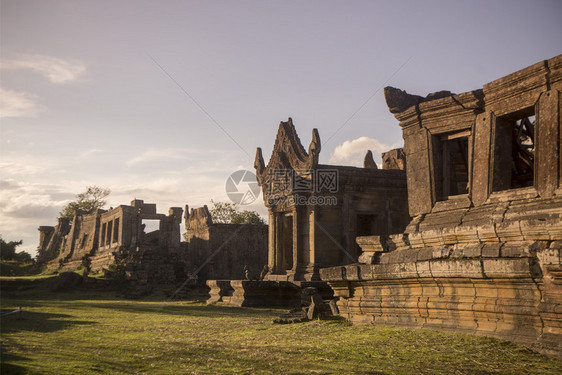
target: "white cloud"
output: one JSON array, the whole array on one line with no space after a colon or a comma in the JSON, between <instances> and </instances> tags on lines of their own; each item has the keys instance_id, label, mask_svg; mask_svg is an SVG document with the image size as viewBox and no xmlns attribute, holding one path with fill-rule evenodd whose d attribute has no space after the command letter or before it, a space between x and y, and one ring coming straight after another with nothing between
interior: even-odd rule
<instances>
[{"instance_id":1,"label":"white cloud","mask_svg":"<svg viewBox=\"0 0 562 375\"><path fill-rule=\"evenodd\" d=\"M81 159L87 159L94 156L104 152L104 150L98 148L94 148L92 149L86 150L79 153L78 158Z\"/></svg>"},{"instance_id":2,"label":"white cloud","mask_svg":"<svg viewBox=\"0 0 562 375\"><path fill-rule=\"evenodd\" d=\"M72 197L71 193L61 195L61 187L53 185L45 185L19 182L12 179L0 181L0 186L2 187L3 193L0 199L0 205L4 215L12 217L33 217L28 215L32 214L29 208L34 207L40 212L53 208L57 209L63 205L68 201L69 196ZM40 214L34 216L41 216Z\"/></svg>"},{"instance_id":3,"label":"white cloud","mask_svg":"<svg viewBox=\"0 0 562 375\"><path fill-rule=\"evenodd\" d=\"M4 177L11 176L34 175L42 171L42 168L36 166L14 162L0 162L0 174Z\"/></svg>"},{"instance_id":4,"label":"white cloud","mask_svg":"<svg viewBox=\"0 0 562 375\"><path fill-rule=\"evenodd\" d=\"M175 147L160 149L151 148L139 150L139 155L129 160L130 168L116 169L116 174L92 175L90 167L84 167L89 160L105 156L108 151L94 146L78 154L78 158L58 158L41 155L41 157L20 155L16 158L3 160L0 164L0 232L5 239L14 240L24 239L24 243L20 249L34 254L38 241L37 227L41 225L55 225L58 214L65 204L75 199L75 195L84 190L85 186L95 185L111 188L111 193L105 208L127 205L135 198L157 204L158 213L167 213L169 207L182 207L186 204L193 208L210 204L210 200L229 202L225 189L226 178L234 171L240 169L250 169L251 165L244 167L236 160L226 153L213 149L204 152L192 147L181 148ZM241 207L243 209L257 210L265 217L266 210L261 197L254 205ZM69 173L62 173L59 169L67 169Z\"/></svg>"},{"instance_id":5,"label":"white cloud","mask_svg":"<svg viewBox=\"0 0 562 375\"><path fill-rule=\"evenodd\" d=\"M17 249L34 254L37 246L38 236L37 228L41 225L54 225L59 212L65 203L74 197L74 194L67 192L60 186L20 182L12 179L0 181L0 188L2 192L0 196L0 228L2 237L7 240L24 240L23 245Z\"/></svg>"},{"instance_id":6,"label":"white cloud","mask_svg":"<svg viewBox=\"0 0 562 375\"><path fill-rule=\"evenodd\" d=\"M0 118L17 117L34 117L39 109L39 105L36 103L38 98L34 95L24 92L5 89L0 87Z\"/></svg>"},{"instance_id":7,"label":"white cloud","mask_svg":"<svg viewBox=\"0 0 562 375\"><path fill-rule=\"evenodd\" d=\"M187 158L185 149L152 149L146 151L135 157L127 161L126 165L130 166L141 163L152 162L163 162L174 160L184 160Z\"/></svg>"},{"instance_id":8,"label":"white cloud","mask_svg":"<svg viewBox=\"0 0 562 375\"><path fill-rule=\"evenodd\" d=\"M51 82L59 84L71 82L76 80L86 71L86 67L81 63L67 61L56 57L41 55L22 55L17 58L9 60L2 60L1 65L2 69L9 69L13 70L22 69L30 69L48 78Z\"/></svg>"},{"instance_id":9,"label":"white cloud","mask_svg":"<svg viewBox=\"0 0 562 375\"><path fill-rule=\"evenodd\" d=\"M217 167L221 170L232 169L232 158L221 150L209 149L204 150L192 148L163 148L157 149L153 148L149 148L125 162L127 166L132 167L141 164L159 164L163 163L169 167L170 163L176 161L188 161L184 167L188 169L193 169L200 172L203 168L208 173L208 168ZM161 168L158 172L162 172Z\"/></svg>"},{"instance_id":10,"label":"white cloud","mask_svg":"<svg viewBox=\"0 0 562 375\"><path fill-rule=\"evenodd\" d=\"M385 144L376 139L363 136L353 140L344 142L336 147L330 158L329 162L332 164L339 164L357 166L362 167L364 158L369 149L373 152L374 159L380 163L381 159L381 153L400 146L401 142L390 145Z\"/></svg>"}]
</instances>

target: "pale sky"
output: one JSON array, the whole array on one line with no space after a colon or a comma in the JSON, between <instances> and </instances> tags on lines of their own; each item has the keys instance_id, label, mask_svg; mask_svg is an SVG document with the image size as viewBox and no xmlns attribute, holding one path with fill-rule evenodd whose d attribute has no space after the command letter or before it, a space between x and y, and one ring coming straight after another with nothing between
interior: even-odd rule
<instances>
[{"instance_id":1,"label":"pale sky","mask_svg":"<svg viewBox=\"0 0 562 375\"><path fill-rule=\"evenodd\" d=\"M7 240L24 240L20 249L35 253L39 225L55 225L59 210L90 184L111 188L108 207L128 203L135 198L158 204L158 212L166 213L169 206L198 207L211 201L228 201L224 184L231 173L242 168L252 170L255 148L262 147L265 160L269 159L279 122L292 117L303 145L308 148L313 128L318 128L322 142L321 162L360 166L366 150L371 149L380 163L380 152L402 145L401 130L385 104L382 88L389 85L420 95L441 90L464 92L562 52L562 2L558 0L498 1L97 1L1 0L0 81L0 234ZM261 197L256 203L243 208L266 214Z\"/></svg>"}]
</instances>

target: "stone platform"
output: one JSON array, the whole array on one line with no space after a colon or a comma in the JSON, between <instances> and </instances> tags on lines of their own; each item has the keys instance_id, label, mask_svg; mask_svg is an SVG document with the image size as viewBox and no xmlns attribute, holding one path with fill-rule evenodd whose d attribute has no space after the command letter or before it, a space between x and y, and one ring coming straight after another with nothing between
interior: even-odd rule
<instances>
[{"instance_id":1,"label":"stone platform","mask_svg":"<svg viewBox=\"0 0 562 375\"><path fill-rule=\"evenodd\" d=\"M445 248L395 251L381 255L380 264L362 264L322 269L320 273L333 289L341 315L355 323L368 323L384 325L427 328L493 336L523 344L541 352L562 358L562 269L560 261L562 242L553 242L547 247L532 243L521 243L517 246L483 245L465 249L465 253L450 251Z\"/></svg>"},{"instance_id":2,"label":"stone platform","mask_svg":"<svg viewBox=\"0 0 562 375\"><path fill-rule=\"evenodd\" d=\"M221 302L236 306L253 307L297 307L301 305L302 291L305 287L316 287L323 299L328 300L333 299L333 292L326 282L320 281L275 281L265 280L261 281L245 280L208 280L207 285L210 289L210 297L207 301L207 304Z\"/></svg>"}]
</instances>

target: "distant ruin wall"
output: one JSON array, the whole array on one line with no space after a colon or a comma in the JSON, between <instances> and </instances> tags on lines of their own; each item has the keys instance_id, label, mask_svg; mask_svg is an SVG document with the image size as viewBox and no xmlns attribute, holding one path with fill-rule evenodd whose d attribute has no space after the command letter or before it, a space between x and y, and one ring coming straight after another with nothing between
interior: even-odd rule
<instances>
[{"instance_id":1,"label":"distant ruin wall","mask_svg":"<svg viewBox=\"0 0 562 375\"><path fill-rule=\"evenodd\" d=\"M268 236L268 225L242 224L213 224L210 214L206 206L192 210L190 214L186 219L186 225L189 257L195 261L193 262L201 267L200 279L217 279L240 280L245 279L245 267L247 267L251 275L258 276L263 267L267 264Z\"/></svg>"},{"instance_id":2,"label":"distant ruin wall","mask_svg":"<svg viewBox=\"0 0 562 375\"><path fill-rule=\"evenodd\" d=\"M127 278L146 281L174 282L177 274L182 278L192 266L186 263L186 259L181 253L187 247L181 245L180 225L183 209L178 207L171 207L168 215L156 213L156 205L145 203L141 200L134 199L130 206L122 205L107 211L101 210L88 214L81 212L76 212L71 223L61 218L57 227L39 227L40 237L38 260L47 268L72 271L87 268L94 273L121 267ZM159 221L159 229L145 234L145 220Z\"/></svg>"},{"instance_id":3,"label":"distant ruin wall","mask_svg":"<svg viewBox=\"0 0 562 375\"><path fill-rule=\"evenodd\" d=\"M93 274L107 270L118 273L128 279L140 282L183 282L190 279L190 283L202 282L208 279L244 279L246 266L250 275L257 277L267 261L268 225L232 224L213 224L210 214L206 206L188 212L186 207L186 242L181 242L180 226L183 208L171 207L167 215L157 213L155 205L135 199L130 206L122 205L107 211L101 210L88 214L77 212L71 223L61 218L57 227L40 226L39 258L47 269L71 271L88 268ZM158 229L147 232L147 221L158 221Z\"/></svg>"},{"instance_id":4,"label":"distant ruin wall","mask_svg":"<svg viewBox=\"0 0 562 375\"><path fill-rule=\"evenodd\" d=\"M65 238L70 230L70 224L68 220L63 218L59 218L58 223L55 227L45 226L38 227L40 234L40 239L37 259L38 263L44 264L58 257L61 251L65 246Z\"/></svg>"}]
</instances>

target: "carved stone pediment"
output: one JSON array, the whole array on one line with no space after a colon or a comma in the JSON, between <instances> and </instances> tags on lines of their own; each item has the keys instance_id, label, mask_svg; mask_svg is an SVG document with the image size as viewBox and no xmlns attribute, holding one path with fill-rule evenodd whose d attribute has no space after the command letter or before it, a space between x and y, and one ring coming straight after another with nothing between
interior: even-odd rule
<instances>
[{"instance_id":1,"label":"carved stone pediment","mask_svg":"<svg viewBox=\"0 0 562 375\"><path fill-rule=\"evenodd\" d=\"M254 166L256 171L257 181L262 188L265 201L274 192L283 196L292 194L292 178L298 178L307 180L311 179L312 171L318 166L318 158L321 148L321 143L317 128L313 130L311 143L307 152L301 142L297 134L291 118L286 122L281 122L277 134L271 157L266 167L263 157L261 148L257 148Z\"/></svg>"}]
</instances>

